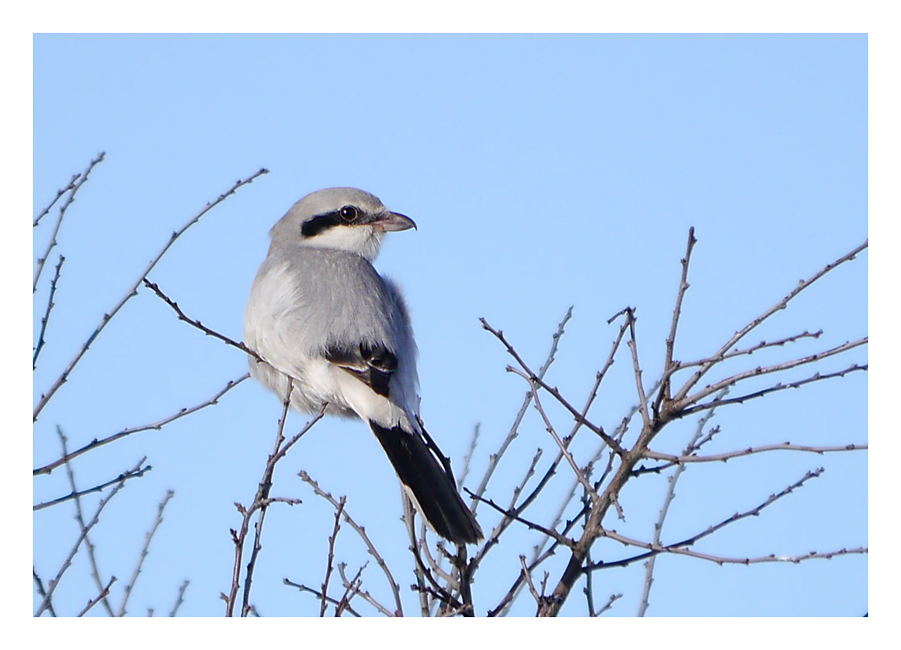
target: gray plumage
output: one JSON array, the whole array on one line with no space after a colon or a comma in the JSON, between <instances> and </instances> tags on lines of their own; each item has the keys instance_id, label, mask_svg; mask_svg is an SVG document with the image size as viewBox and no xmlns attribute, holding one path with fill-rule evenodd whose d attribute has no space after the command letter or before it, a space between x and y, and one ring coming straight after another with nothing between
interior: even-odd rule
<instances>
[{"instance_id":1,"label":"gray plumage","mask_svg":"<svg viewBox=\"0 0 901 650\"><path fill-rule=\"evenodd\" d=\"M254 280L245 314L245 343L265 360L265 364L250 358L251 374L284 400L288 390L288 375L293 379L291 406L302 412L314 412L325 402L332 415L357 416L369 424L421 514L437 533L456 543L474 543L483 536L478 524L459 496L447 461L420 425L416 349L408 312L399 288L391 280L381 277L372 265L385 232L414 228L414 222L404 215L388 211L376 196L353 188L332 188L315 192L298 201L272 229L270 249Z\"/></svg>"}]
</instances>

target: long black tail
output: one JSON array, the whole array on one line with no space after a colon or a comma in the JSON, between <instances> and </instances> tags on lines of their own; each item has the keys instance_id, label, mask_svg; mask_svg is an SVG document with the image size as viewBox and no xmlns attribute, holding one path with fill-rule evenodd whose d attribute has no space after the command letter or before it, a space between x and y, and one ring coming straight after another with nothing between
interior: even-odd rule
<instances>
[{"instance_id":1,"label":"long black tail","mask_svg":"<svg viewBox=\"0 0 901 650\"><path fill-rule=\"evenodd\" d=\"M408 433L398 426L387 429L370 420L370 426L387 455L401 481L412 492L420 512L437 534L452 542L474 544L484 537L474 516L466 506L458 493L453 476L437 459L420 435Z\"/></svg>"}]
</instances>

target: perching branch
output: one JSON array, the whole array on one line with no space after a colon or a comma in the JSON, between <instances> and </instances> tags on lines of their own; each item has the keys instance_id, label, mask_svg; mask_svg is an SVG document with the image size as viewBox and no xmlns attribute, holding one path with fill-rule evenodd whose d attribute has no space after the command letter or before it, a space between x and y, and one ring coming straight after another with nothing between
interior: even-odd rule
<instances>
[{"instance_id":1,"label":"perching branch","mask_svg":"<svg viewBox=\"0 0 901 650\"><path fill-rule=\"evenodd\" d=\"M264 359L255 351L247 347L244 343L236 341L220 333L205 326L198 320L189 318L181 309L176 302L171 299L161 290L157 284L151 282L145 278L143 284L150 289L173 309L177 314L179 319L193 326L208 335L218 339L244 352L253 357L259 362L264 362Z\"/></svg>"}]
</instances>

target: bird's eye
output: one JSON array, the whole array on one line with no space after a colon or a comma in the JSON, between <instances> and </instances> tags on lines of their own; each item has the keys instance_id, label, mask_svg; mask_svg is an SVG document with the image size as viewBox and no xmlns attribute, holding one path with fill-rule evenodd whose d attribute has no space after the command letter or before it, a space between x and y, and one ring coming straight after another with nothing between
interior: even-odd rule
<instances>
[{"instance_id":1,"label":"bird's eye","mask_svg":"<svg viewBox=\"0 0 901 650\"><path fill-rule=\"evenodd\" d=\"M352 222L356 220L358 216L358 211L356 207L349 205L342 208L339 212L342 219L347 222Z\"/></svg>"}]
</instances>

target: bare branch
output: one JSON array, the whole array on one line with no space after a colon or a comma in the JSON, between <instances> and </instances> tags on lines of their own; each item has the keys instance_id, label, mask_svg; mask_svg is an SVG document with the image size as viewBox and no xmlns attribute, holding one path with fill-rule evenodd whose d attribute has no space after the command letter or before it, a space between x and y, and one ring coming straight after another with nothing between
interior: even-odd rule
<instances>
[{"instance_id":1,"label":"bare branch","mask_svg":"<svg viewBox=\"0 0 901 650\"><path fill-rule=\"evenodd\" d=\"M352 580L348 580L345 574L345 570L346 564L341 562L338 566L339 574L345 587L345 593L339 601L335 611L335 617L341 617L343 610L347 607L354 596L360 593L361 579L362 572L368 564L368 562L363 564L357 572Z\"/></svg>"},{"instance_id":2,"label":"bare branch","mask_svg":"<svg viewBox=\"0 0 901 650\"><path fill-rule=\"evenodd\" d=\"M320 592L316 590L299 583L295 583L285 577L282 582L286 585L294 587L303 592L307 592L314 595L319 599L327 602L336 606L340 603L333 598L324 595ZM357 618L362 616L349 605L345 603L344 609Z\"/></svg>"},{"instance_id":3,"label":"bare branch","mask_svg":"<svg viewBox=\"0 0 901 650\"><path fill-rule=\"evenodd\" d=\"M630 335L630 340L626 342L630 350L633 363L633 371L636 383L640 406L639 411L642 417L645 430L651 430L651 414L648 407L646 394L642 382L642 371L639 363L636 338L635 333L635 323L636 319L634 309L628 307L626 311Z\"/></svg>"},{"instance_id":4,"label":"bare branch","mask_svg":"<svg viewBox=\"0 0 901 650\"><path fill-rule=\"evenodd\" d=\"M489 465L479 485L475 491L475 495L482 496L485 492L489 481L497 467L502 457L511 443L518 435L518 429L526 413L533 394L529 390L526 394L512 426L497 452L489 457ZM560 339L564 333L565 326L571 318L573 307L571 306L568 310L559 324L555 333L552 338L552 343L547 357L536 376L541 381L554 360ZM506 345L502 332L495 331L490 327L485 319L481 317L480 321L485 329L493 333ZM471 506L474 513L478 502L474 499ZM511 347L507 346L509 351ZM518 358L517 354L514 358Z\"/></svg>"},{"instance_id":5,"label":"bare branch","mask_svg":"<svg viewBox=\"0 0 901 650\"><path fill-rule=\"evenodd\" d=\"M89 532L99 521L100 514L109 502L125 485L124 479L116 485L105 498L100 501L93 517L82 530L78 538L64 561L55 578L51 580L47 587L46 593L42 602L35 613L34 617L39 617L42 613L48 609L53 593L66 571L69 567L81 544L87 536ZM143 459L130 471L134 472L138 470L143 461Z\"/></svg>"},{"instance_id":6,"label":"bare branch","mask_svg":"<svg viewBox=\"0 0 901 650\"><path fill-rule=\"evenodd\" d=\"M409 549L414 557L414 564L413 571L416 582L415 589L417 592L420 606L420 610L422 617L426 617L430 616L430 605L425 583L426 580L423 569L421 559L418 554L418 545L414 522L415 520L415 509L408 494L403 490L401 490L401 497L403 512L402 518L409 537L410 543ZM422 546L427 549L425 541Z\"/></svg>"},{"instance_id":7,"label":"bare branch","mask_svg":"<svg viewBox=\"0 0 901 650\"><path fill-rule=\"evenodd\" d=\"M77 614L77 617L82 617L98 602L107 598L110 589L112 585L116 580L116 576L112 576L106 585L98 595L98 596L88 602L84 608Z\"/></svg>"},{"instance_id":8,"label":"bare branch","mask_svg":"<svg viewBox=\"0 0 901 650\"><path fill-rule=\"evenodd\" d=\"M157 529L162 522L164 511L168 503L174 495L174 491L169 489L158 507L158 512L151 527L145 535L145 541L143 545L136 565L129 581L125 586L122 601L116 615L120 617L125 616L125 607L139 575L143 564L147 556L150 543Z\"/></svg>"},{"instance_id":9,"label":"bare branch","mask_svg":"<svg viewBox=\"0 0 901 650\"><path fill-rule=\"evenodd\" d=\"M333 569L335 543L340 527L340 518L346 503L346 497L342 496L339 501L335 514L335 521L332 534L328 537L328 553L326 570L321 592L323 595L327 595L329 582ZM319 617L324 617L327 609L327 601L322 597Z\"/></svg>"},{"instance_id":10,"label":"bare branch","mask_svg":"<svg viewBox=\"0 0 901 650\"><path fill-rule=\"evenodd\" d=\"M759 515L764 509L803 486L808 480L819 477L824 471L823 467L809 471L799 480L777 493L771 495L756 507L741 513L736 513L699 533L674 544L663 545L640 541L621 535L614 530L601 530L601 535L628 545L648 549L650 552L622 560L607 562L599 562L583 567L583 572L609 568L616 566L624 566L660 553L674 553L715 561L715 556L695 552L688 548L704 538L729 525L746 518ZM769 561L783 561L777 559L737 560L722 558L722 563L749 563ZM833 554L846 554L848 550ZM768 558L778 558L774 554ZM856 553L861 551L850 551Z\"/></svg>"},{"instance_id":11,"label":"bare branch","mask_svg":"<svg viewBox=\"0 0 901 650\"><path fill-rule=\"evenodd\" d=\"M529 568L526 564L526 559L524 555L519 555L522 568L522 575L528 587L531 594L535 600L537 605L540 607L542 603L542 597L536 589L532 580Z\"/></svg>"},{"instance_id":12,"label":"bare branch","mask_svg":"<svg viewBox=\"0 0 901 650\"><path fill-rule=\"evenodd\" d=\"M98 589L102 592L104 588L104 582L100 575L100 572L95 553L95 547L89 535L85 534L84 542L86 546L91 567L92 576ZM85 531L86 526L80 497L75 497L75 502L76 520L79 525L81 531ZM67 462L65 464L70 487L72 492L77 493L78 491L73 468L71 463ZM61 427L57 425L56 429L61 445L61 450L64 457L67 455L67 439L63 432ZM112 608L107 597L102 598L103 605L110 617L114 615Z\"/></svg>"},{"instance_id":13,"label":"bare branch","mask_svg":"<svg viewBox=\"0 0 901 650\"><path fill-rule=\"evenodd\" d=\"M268 173L267 169L261 169L245 179L237 181L233 186L214 201L208 204L191 218L186 224L172 234L168 240L121 299L108 313L104 314L95 330L88 338L62 373L44 394L43 393L33 411L33 421L36 421L40 413L59 388L64 384L75 367L110 321L129 300L137 294L137 289L143 281L176 240L189 228L196 223L209 211L224 201L242 187L252 182L261 175Z\"/></svg>"},{"instance_id":14,"label":"bare branch","mask_svg":"<svg viewBox=\"0 0 901 650\"><path fill-rule=\"evenodd\" d=\"M179 609L184 601L184 595L186 590L190 583L190 580L185 580L179 588L176 601L172 609L170 610L169 617L175 617Z\"/></svg>"},{"instance_id":15,"label":"bare branch","mask_svg":"<svg viewBox=\"0 0 901 650\"><path fill-rule=\"evenodd\" d=\"M88 489L70 493L70 494L37 504L33 506L33 511L41 510L95 492L99 492L112 485L116 485L121 484L130 479L142 477L146 472L151 470L152 466L148 465L140 467L146 460L145 456L134 469L121 473L115 478Z\"/></svg>"},{"instance_id":16,"label":"bare branch","mask_svg":"<svg viewBox=\"0 0 901 650\"><path fill-rule=\"evenodd\" d=\"M33 352L33 370L35 370L37 359L45 343L45 334L51 311L55 304L53 301L60 276L62 266L65 260L64 256L60 255L58 263L55 268L54 276L51 282L50 290L45 313L41 320L41 327L39 333L38 340Z\"/></svg>"},{"instance_id":17,"label":"bare branch","mask_svg":"<svg viewBox=\"0 0 901 650\"><path fill-rule=\"evenodd\" d=\"M731 459L771 451L795 451L819 454L863 450L868 450L868 444L851 444L835 446L818 446L798 445L787 442L778 444L765 445L705 456L689 455L673 455L647 450L642 457L658 460L668 461L673 464L716 462L725 462ZM665 469L666 466L657 469Z\"/></svg>"},{"instance_id":18,"label":"bare branch","mask_svg":"<svg viewBox=\"0 0 901 650\"><path fill-rule=\"evenodd\" d=\"M64 194L74 189L77 181L81 178L82 173L78 172L72 176L67 186L58 190L55 196L50 202L33 221L33 228L37 227L42 218L48 214L49 212Z\"/></svg>"},{"instance_id":19,"label":"bare branch","mask_svg":"<svg viewBox=\"0 0 901 650\"><path fill-rule=\"evenodd\" d=\"M552 437L574 472L576 477L586 490L593 501L598 500L598 496L571 454L562 440L560 439L545 412L540 402L535 383L530 381L530 386L535 404L535 407L545 424L546 429Z\"/></svg>"},{"instance_id":20,"label":"bare branch","mask_svg":"<svg viewBox=\"0 0 901 650\"><path fill-rule=\"evenodd\" d=\"M245 574L243 598L241 616L246 617L250 609L249 597L256 560L261 546L262 525L268 505L277 454L284 440L284 429L294 386L292 377L288 377L288 388L283 403L283 408L276 429L276 438L273 452L269 457L255 496L249 508L237 507L243 516L240 532L236 534L232 531L235 548L235 559L231 589L227 602L226 617L232 617L240 581L240 566L247 534L251 518L256 510L261 511L256 526L254 543ZM301 434L309 429L309 424L303 428ZM324 405L320 409L320 415L324 410Z\"/></svg>"},{"instance_id":21,"label":"bare branch","mask_svg":"<svg viewBox=\"0 0 901 650\"><path fill-rule=\"evenodd\" d=\"M778 311L786 308L791 300L829 272L841 265L851 260L868 247L868 240L862 244L821 269L808 279L800 281L796 287L772 307L756 318L735 334L713 355L694 374L682 387L673 398L677 402L683 400L704 375L713 367L749 333Z\"/></svg>"},{"instance_id":22,"label":"bare branch","mask_svg":"<svg viewBox=\"0 0 901 650\"><path fill-rule=\"evenodd\" d=\"M235 560L233 569L232 582L229 595L225 597L227 617L233 616L240 580L241 563L244 545L252 516L257 511L261 511L255 529L254 543L244 580L244 595L241 612L241 616L247 616L251 609L249 597L256 560L261 547L262 524L269 505L274 502L280 501L293 505L299 501L291 499L269 498L275 466L293 445L297 442L323 417L327 404L322 404L316 414L289 441L285 442L283 432L294 386L292 377L288 377L288 389L283 404L283 409L277 428L274 450L269 457L252 504L247 508L237 503L235 504L242 516L242 523L239 531L231 530L235 550Z\"/></svg>"},{"instance_id":23,"label":"bare branch","mask_svg":"<svg viewBox=\"0 0 901 650\"><path fill-rule=\"evenodd\" d=\"M235 380L230 380L223 389L207 400L194 406L181 409L175 414L153 423L124 429L103 439L94 439L86 445L70 453L66 453L60 458L48 464L33 470L33 476L44 474L49 474L55 469L67 462L87 452L125 437L134 433L150 430L159 430L164 426L172 422L209 406L218 404L218 400L237 385L249 378L249 372Z\"/></svg>"},{"instance_id":24,"label":"bare branch","mask_svg":"<svg viewBox=\"0 0 901 650\"><path fill-rule=\"evenodd\" d=\"M674 366L673 358L677 328L681 313L685 293L689 287L687 279L691 256L693 249L697 242L694 233L694 227L690 227L688 237L685 256L681 259L682 272L669 334L665 343L664 384L659 394L655 407L658 411L664 397L669 398L671 392L669 370ZM634 320L631 314L629 320Z\"/></svg>"},{"instance_id":25,"label":"bare branch","mask_svg":"<svg viewBox=\"0 0 901 650\"><path fill-rule=\"evenodd\" d=\"M596 617L601 615L607 611L611 609L616 600L621 599L624 594L621 593L617 594L612 594L605 605L591 615Z\"/></svg>"},{"instance_id":26,"label":"bare branch","mask_svg":"<svg viewBox=\"0 0 901 650\"><path fill-rule=\"evenodd\" d=\"M464 484L468 475L470 468L470 464L476 448L480 432L480 423L477 423L474 428L472 438L466 454L463 459L463 461L458 482L460 485Z\"/></svg>"},{"instance_id":27,"label":"bare branch","mask_svg":"<svg viewBox=\"0 0 901 650\"><path fill-rule=\"evenodd\" d=\"M653 544L660 544L661 534L669 509L675 497L675 489L680 477L686 468L685 464L679 464L674 472L668 479L668 486L661 509L654 527ZM656 556L652 556L645 565L646 570L642 596L637 615L643 618L649 605L649 596L653 582L653 573L655 566ZM705 427L716 411L712 409L700 418L696 426L695 431L685 448L683 455L687 455L697 448L698 442L701 438ZM720 400L727 393L729 389L723 389L717 396Z\"/></svg>"},{"instance_id":28,"label":"bare branch","mask_svg":"<svg viewBox=\"0 0 901 650\"><path fill-rule=\"evenodd\" d=\"M90 174L94 167L104 159L105 153L101 152L98 157L91 161L84 173L79 176L74 176L68 188L62 191L64 193L68 191L69 195L61 207L58 218L53 229L46 249L43 255L37 259L36 270L33 279L33 294L36 290L36 288L45 263L51 251L57 244L57 237L64 217L68 208L75 199L76 194L82 185L87 181ZM45 212L40 215L34 220L33 227L37 226L40 220L58 199L60 195L59 193L56 198L50 205Z\"/></svg>"},{"instance_id":29,"label":"bare branch","mask_svg":"<svg viewBox=\"0 0 901 650\"><path fill-rule=\"evenodd\" d=\"M394 616L403 616L403 609L400 594L400 590L389 569L386 562L378 552L366 533L364 527L358 525L350 516L345 508L342 512L344 519L355 531L361 538L367 547L369 554L374 558L386 577L390 587L394 595L396 608ZM330 502L337 509L339 504L330 493L324 491L312 477L306 471L302 471L297 475L311 487L316 495Z\"/></svg>"},{"instance_id":30,"label":"bare branch","mask_svg":"<svg viewBox=\"0 0 901 650\"><path fill-rule=\"evenodd\" d=\"M806 330L804 332L772 341L763 340L752 346L741 349L737 348L729 352L722 355L721 361L745 355L749 356L761 350L777 347L782 347L789 343L793 343L806 338L817 339L823 334L823 330L821 329L812 333ZM692 367L704 365L710 361L710 358L707 358L686 362L677 361L675 370L683 370Z\"/></svg>"},{"instance_id":31,"label":"bare branch","mask_svg":"<svg viewBox=\"0 0 901 650\"><path fill-rule=\"evenodd\" d=\"M842 377L851 372L868 370L868 364L860 365L854 364L844 369L833 373L817 373L805 379L785 384L781 382L767 388L730 399L714 400L683 409L678 412L680 418L694 413L729 404L742 403L746 401L764 396L771 393L783 390L797 388L815 382L838 377Z\"/></svg>"},{"instance_id":32,"label":"bare branch","mask_svg":"<svg viewBox=\"0 0 901 650\"><path fill-rule=\"evenodd\" d=\"M490 499L479 497L467 489L466 491L472 496L480 501L485 503L506 517L524 524L529 528L537 531L555 540L560 544L571 548L575 545L574 541L559 534L555 531L520 517L514 510L506 510Z\"/></svg>"},{"instance_id":33,"label":"bare branch","mask_svg":"<svg viewBox=\"0 0 901 650\"><path fill-rule=\"evenodd\" d=\"M587 427L603 439L606 443L619 452L623 452L622 448L600 427L590 422L561 395L557 389L548 385L530 369L513 347L506 340L502 331L493 329L485 319L481 317L482 327L490 332L504 345L508 352L517 362L528 377L527 379L534 382L549 393L570 412L576 421ZM508 372L518 372L513 367L507 366Z\"/></svg>"},{"instance_id":34,"label":"bare branch","mask_svg":"<svg viewBox=\"0 0 901 650\"><path fill-rule=\"evenodd\" d=\"M143 283L146 287L150 289L176 312L179 319L193 326L208 335L218 339L244 352L253 357L259 362L265 362L263 358L255 351L250 349L242 342L238 342L220 333L205 326L198 320L192 319L183 312L176 302L171 299L160 289L158 285L144 278Z\"/></svg>"},{"instance_id":35,"label":"bare branch","mask_svg":"<svg viewBox=\"0 0 901 650\"><path fill-rule=\"evenodd\" d=\"M41 579L38 575L34 566L33 567L33 580L38 593L48 604L47 608L53 617L57 616L52 604L47 595L46 590Z\"/></svg>"}]
</instances>

